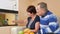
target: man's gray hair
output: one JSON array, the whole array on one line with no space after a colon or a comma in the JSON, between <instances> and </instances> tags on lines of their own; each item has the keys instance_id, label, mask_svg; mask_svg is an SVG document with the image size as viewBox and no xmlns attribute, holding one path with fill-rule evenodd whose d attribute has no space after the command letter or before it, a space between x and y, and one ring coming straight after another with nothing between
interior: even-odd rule
<instances>
[{"instance_id":1,"label":"man's gray hair","mask_svg":"<svg viewBox=\"0 0 60 34\"><path fill-rule=\"evenodd\" d=\"M37 4L40 5L40 8L44 8L47 12L48 9L47 8L47 3L43 2L41 2Z\"/></svg>"}]
</instances>

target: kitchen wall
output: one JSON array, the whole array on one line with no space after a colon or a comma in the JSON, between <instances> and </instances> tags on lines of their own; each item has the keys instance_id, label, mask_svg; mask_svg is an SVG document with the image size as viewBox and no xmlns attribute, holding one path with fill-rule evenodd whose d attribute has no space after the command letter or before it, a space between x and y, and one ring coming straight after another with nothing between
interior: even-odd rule
<instances>
[{"instance_id":1,"label":"kitchen wall","mask_svg":"<svg viewBox=\"0 0 60 34\"><path fill-rule=\"evenodd\" d=\"M31 5L32 1L33 0L19 0L19 9L18 7L19 11L19 14L18 12L19 18L19 20L23 20L27 18L27 14L26 10L29 5ZM25 23L23 24L18 24L21 25L25 25Z\"/></svg>"}]
</instances>

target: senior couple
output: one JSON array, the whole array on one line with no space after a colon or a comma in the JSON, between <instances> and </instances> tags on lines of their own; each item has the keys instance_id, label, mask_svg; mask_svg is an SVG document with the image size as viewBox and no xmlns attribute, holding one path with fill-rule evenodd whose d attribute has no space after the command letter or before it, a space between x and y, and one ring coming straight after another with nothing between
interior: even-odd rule
<instances>
[{"instance_id":1,"label":"senior couple","mask_svg":"<svg viewBox=\"0 0 60 34\"><path fill-rule=\"evenodd\" d=\"M30 28L30 30L36 34L46 34L55 32L58 28L59 26L58 25L56 16L51 12L49 11L46 3L44 2L42 2L38 3L38 4L35 9L35 6L32 5L28 6L27 11L27 13L29 16L26 20L22 21L28 23L26 24L26 28Z\"/></svg>"}]
</instances>

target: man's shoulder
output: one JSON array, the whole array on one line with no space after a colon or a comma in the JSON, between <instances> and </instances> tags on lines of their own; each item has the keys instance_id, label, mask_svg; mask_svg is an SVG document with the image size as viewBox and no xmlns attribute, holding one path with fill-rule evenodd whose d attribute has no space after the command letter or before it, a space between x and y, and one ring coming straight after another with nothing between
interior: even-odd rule
<instances>
[{"instance_id":1,"label":"man's shoulder","mask_svg":"<svg viewBox=\"0 0 60 34\"><path fill-rule=\"evenodd\" d=\"M53 18L57 18L56 15L55 15L50 11L48 11L47 15L44 17L50 18L48 19Z\"/></svg>"},{"instance_id":2,"label":"man's shoulder","mask_svg":"<svg viewBox=\"0 0 60 34\"><path fill-rule=\"evenodd\" d=\"M45 18L52 19L52 18L57 19L56 15L52 14L45 16Z\"/></svg>"},{"instance_id":3,"label":"man's shoulder","mask_svg":"<svg viewBox=\"0 0 60 34\"><path fill-rule=\"evenodd\" d=\"M57 19L56 15L52 14L48 14L50 15L46 15L43 19L48 20L57 20Z\"/></svg>"}]
</instances>

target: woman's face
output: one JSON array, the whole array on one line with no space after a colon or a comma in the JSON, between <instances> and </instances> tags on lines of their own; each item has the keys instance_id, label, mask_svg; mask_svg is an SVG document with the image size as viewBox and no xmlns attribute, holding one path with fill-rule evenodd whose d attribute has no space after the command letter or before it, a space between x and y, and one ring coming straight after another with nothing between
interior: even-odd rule
<instances>
[{"instance_id":1,"label":"woman's face","mask_svg":"<svg viewBox=\"0 0 60 34\"><path fill-rule=\"evenodd\" d=\"M27 12L29 13L27 13L29 17L30 17L34 14Z\"/></svg>"}]
</instances>

